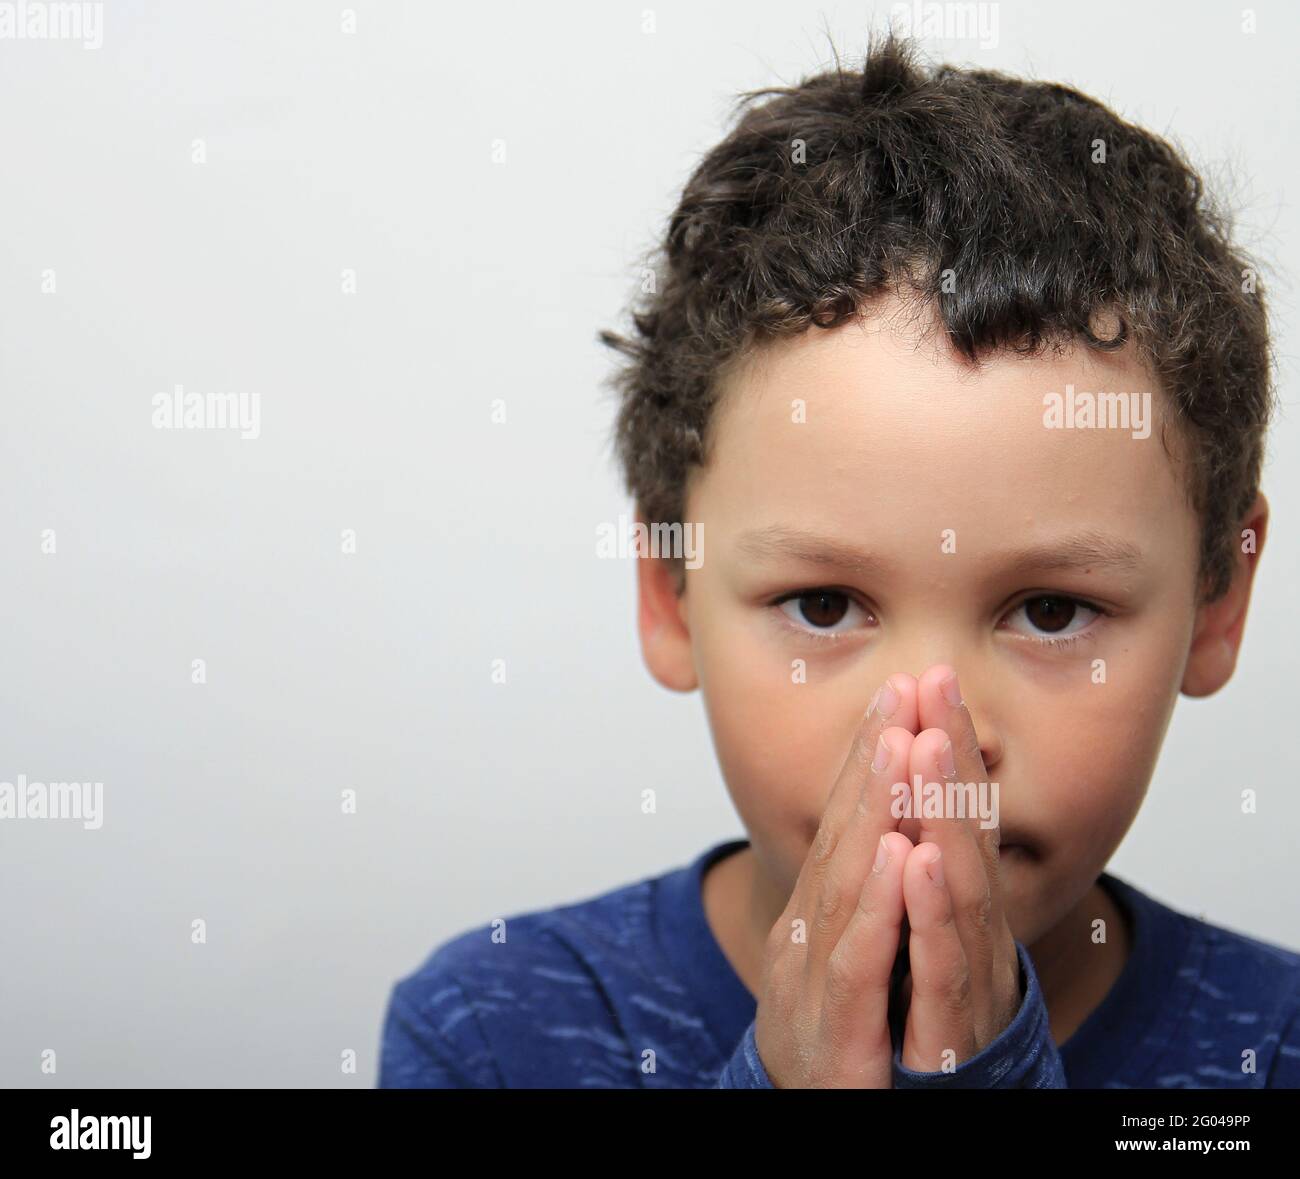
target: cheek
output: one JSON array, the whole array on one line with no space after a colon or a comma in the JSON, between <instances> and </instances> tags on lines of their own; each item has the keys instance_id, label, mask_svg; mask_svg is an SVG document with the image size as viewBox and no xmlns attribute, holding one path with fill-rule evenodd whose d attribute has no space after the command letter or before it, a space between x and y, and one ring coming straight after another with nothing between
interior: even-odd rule
<instances>
[{"instance_id":1,"label":"cheek","mask_svg":"<svg viewBox=\"0 0 1300 1179\"><path fill-rule=\"evenodd\" d=\"M1176 697L1177 685L1167 662L1127 660L1121 675L1110 674L1106 684L1090 684L1056 700L1047 715L1040 713L1031 731L1019 735L1020 752L1005 775L1019 786L1016 794L1003 800L1048 841L1049 856L1036 880L1035 912L1021 914L1021 932L1034 935L1064 913L1091 886L1132 824L1145 794Z\"/></svg>"},{"instance_id":2,"label":"cheek","mask_svg":"<svg viewBox=\"0 0 1300 1179\"><path fill-rule=\"evenodd\" d=\"M791 884L797 877L861 717L861 700L836 701L826 689L792 681L793 668L785 663L773 668L770 652L722 642L715 646L706 643L697 653L702 692L717 757L731 797L753 843L761 849L769 863L779 865Z\"/></svg>"}]
</instances>

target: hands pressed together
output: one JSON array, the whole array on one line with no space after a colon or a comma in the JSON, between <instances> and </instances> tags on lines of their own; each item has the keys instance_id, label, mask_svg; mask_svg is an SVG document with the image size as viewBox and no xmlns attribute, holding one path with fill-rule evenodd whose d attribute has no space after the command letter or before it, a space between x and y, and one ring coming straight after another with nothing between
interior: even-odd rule
<instances>
[{"instance_id":1,"label":"hands pressed together","mask_svg":"<svg viewBox=\"0 0 1300 1179\"><path fill-rule=\"evenodd\" d=\"M787 906L767 939L755 1032L757 1049L776 1088L841 1087L892 1088L894 1057L889 1025L890 1001L907 1006L900 1064L918 1073L949 1071L976 1055L1008 1026L1020 1006L1020 968L999 885L999 827L982 828L978 815L931 817L918 805L914 819L900 818L896 783L987 782L977 734L952 667L939 664L916 678L901 672L890 676L876 693L835 785ZM908 975L899 981L893 978L906 918ZM916 843L899 829L917 830Z\"/></svg>"}]
</instances>

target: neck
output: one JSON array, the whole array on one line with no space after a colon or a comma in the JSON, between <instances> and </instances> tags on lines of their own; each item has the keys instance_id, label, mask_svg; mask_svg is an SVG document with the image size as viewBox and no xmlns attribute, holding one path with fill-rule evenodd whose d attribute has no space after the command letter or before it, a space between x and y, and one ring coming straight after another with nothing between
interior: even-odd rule
<instances>
[{"instance_id":1,"label":"neck","mask_svg":"<svg viewBox=\"0 0 1300 1179\"><path fill-rule=\"evenodd\" d=\"M1123 913L1102 886L1096 882L1066 916L1027 947L1044 996L1053 1040L1059 1045L1065 1042L1105 998L1122 970L1129 953L1131 936ZM718 943L743 984L756 998L761 987L763 949L769 932L788 901L761 866L752 845L718 862L703 878L703 900L706 917ZM1105 922L1106 941L1093 941L1093 922L1100 918Z\"/></svg>"},{"instance_id":2,"label":"neck","mask_svg":"<svg viewBox=\"0 0 1300 1179\"><path fill-rule=\"evenodd\" d=\"M1125 915L1101 884L1096 882L1066 916L1027 947L1042 989L1049 1016L1052 1037L1058 1045L1063 1044L1101 1003L1123 970L1131 948L1131 935ZM1105 941L1094 941L1094 923L1099 919L1104 922Z\"/></svg>"}]
</instances>

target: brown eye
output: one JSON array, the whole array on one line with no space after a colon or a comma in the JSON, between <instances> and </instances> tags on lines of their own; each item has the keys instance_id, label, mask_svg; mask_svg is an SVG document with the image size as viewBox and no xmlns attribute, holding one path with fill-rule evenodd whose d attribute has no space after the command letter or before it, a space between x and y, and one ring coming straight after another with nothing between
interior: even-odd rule
<instances>
[{"instance_id":1,"label":"brown eye","mask_svg":"<svg viewBox=\"0 0 1300 1179\"><path fill-rule=\"evenodd\" d=\"M800 613L806 622L820 628L834 627L847 613L849 602L847 595L833 590L819 590L802 595L798 598Z\"/></svg>"},{"instance_id":2,"label":"brown eye","mask_svg":"<svg viewBox=\"0 0 1300 1179\"><path fill-rule=\"evenodd\" d=\"M1079 639L1096 637L1099 622L1107 612L1087 602L1067 595L1039 593L1020 602L1005 619L1006 629L1045 646L1062 649Z\"/></svg>"},{"instance_id":3,"label":"brown eye","mask_svg":"<svg viewBox=\"0 0 1300 1179\"><path fill-rule=\"evenodd\" d=\"M1055 633L1064 629L1074 619L1077 609L1077 604L1073 599L1045 596L1027 600L1023 605L1026 613L1026 617L1038 630L1048 633Z\"/></svg>"},{"instance_id":4,"label":"brown eye","mask_svg":"<svg viewBox=\"0 0 1300 1179\"><path fill-rule=\"evenodd\" d=\"M814 589L791 594L775 603L792 624L809 635L819 638L836 638L863 626L870 626L873 622L873 616L846 592L819 587Z\"/></svg>"}]
</instances>

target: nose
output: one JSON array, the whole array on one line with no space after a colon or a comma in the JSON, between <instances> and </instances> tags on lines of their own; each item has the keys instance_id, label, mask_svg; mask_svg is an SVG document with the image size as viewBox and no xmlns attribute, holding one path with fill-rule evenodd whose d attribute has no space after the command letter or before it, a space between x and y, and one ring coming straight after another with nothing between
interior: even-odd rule
<instances>
[{"instance_id":1,"label":"nose","mask_svg":"<svg viewBox=\"0 0 1300 1179\"><path fill-rule=\"evenodd\" d=\"M986 769L992 772L995 766L1003 759L1003 741L1000 733L987 715L977 710L971 699L967 698L966 703L971 716L979 742L980 750Z\"/></svg>"},{"instance_id":2,"label":"nose","mask_svg":"<svg viewBox=\"0 0 1300 1179\"><path fill-rule=\"evenodd\" d=\"M978 740L982 759L987 770L992 771L1001 761L1004 755L1004 743L1002 734L985 702L992 700L997 690L980 671L977 659L969 654L941 650L936 644L932 649L911 653L911 658L901 651L900 668L919 679L928 668L942 664L950 667L957 672L963 702L971 718Z\"/></svg>"}]
</instances>

